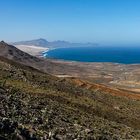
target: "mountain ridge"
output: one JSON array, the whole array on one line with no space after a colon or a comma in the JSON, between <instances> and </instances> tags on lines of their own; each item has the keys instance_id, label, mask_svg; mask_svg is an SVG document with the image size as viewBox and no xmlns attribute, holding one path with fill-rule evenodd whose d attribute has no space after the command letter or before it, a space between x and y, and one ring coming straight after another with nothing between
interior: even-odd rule
<instances>
[{"instance_id":1,"label":"mountain ridge","mask_svg":"<svg viewBox=\"0 0 140 140\"><path fill-rule=\"evenodd\" d=\"M63 41L59 40L50 42L45 39L41 38L39 39L31 40L27 41L23 41L11 43L14 45L31 45L45 47L53 48L66 47L87 47L91 46L91 47L99 45L95 43L72 43L67 41Z\"/></svg>"}]
</instances>

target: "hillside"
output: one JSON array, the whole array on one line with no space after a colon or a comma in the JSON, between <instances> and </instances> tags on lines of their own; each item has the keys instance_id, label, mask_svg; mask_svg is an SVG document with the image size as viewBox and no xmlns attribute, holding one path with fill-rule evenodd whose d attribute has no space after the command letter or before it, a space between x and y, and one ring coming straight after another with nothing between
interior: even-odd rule
<instances>
[{"instance_id":1,"label":"hillside","mask_svg":"<svg viewBox=\"0 0 140 140\"><path fill-rule=\"evenodd\" d=\"M85 80L95 83L104 85L112 88L116 88L120 90L124 90L129 92L140 93L140 65L138 64L133 64L129 65L113 63L87 63L77 62L63 61L51 59L46 58L46 59L35 57L34 57L30 55L27 56L27 52L36 52L31 50L30 51L26 51L29 49L23 49L19 50L20 48L21 47L17 47L19 48L17 52L20 52L14 56L16 57L14 57L8 53L8 58L9 58L19 63L25 64L26 65L31 66L41 71L49 73L58 77L74 77ZM10 45L6 44L4 45L6 46L11 48ZM21 59L21 54L20 56L21 53L23 57L24 55L24 59ZM24 52L20 50L24 50L25 52ZM28 47L29 46L25 47L28 48ZM40 50L44 51L41 49L40 49ZM1 55L3 54L2 52Z\"/></svg>"},{"instance_id":2,"label":"hillside","mask_svg":"<svg viewBox=\"0 0 140 140\"><path fill-rule=\"evenodd\" d=\"M3 41L1 41L0 44L0 56L1 56L8 59L18 62L28 65L34 64L35 63L40 62L42 61L38 58L30 55L29 54L18 49L14 46L8 44Z\"/></svg>"},{"instance_id":3,"label":"hillside","mask_svg":"<svg viewBox=\"0 0 140 140\"><path fill-rule=\"evenodd\" d=\"M0 101L1 99L0 108L0 139L5 140L14 139L27 139L27 140L31 139L36 140L44 139L69 140L75 139L79 140L84 139L119 139L140 139L140 102L139 98L133 98L125 96L116 96L114 90L104 88L100 85L91 85L87 82L82 81L74 78L58 78L26 65L20 64L14 59L10 59L3 56L0 57ZM125 93L129 95L133 93ZM15 47L14 50L18 50ZM13 52L14 55L17 52Z\"/></svg>"}]
</instances>

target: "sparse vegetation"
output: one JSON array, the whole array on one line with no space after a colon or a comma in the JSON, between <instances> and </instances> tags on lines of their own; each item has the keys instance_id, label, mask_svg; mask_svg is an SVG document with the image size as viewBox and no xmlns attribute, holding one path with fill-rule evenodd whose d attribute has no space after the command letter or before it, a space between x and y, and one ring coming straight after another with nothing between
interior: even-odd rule
<instances>
[{"instance_id":1,"label":"sparse vegetation","mask_svg":"<svg viewBox=\"0 0 140 140\"><path fill-rule=\"evenodd\" d=\"M122 98L110 95L97 90L91 89L87 89L75 84L72 79L57 78L47 74L38 71L29 67L17 65L13 62L10 62L5 59L5 60L0 61L0 98L1 102L0 107L1 108L0 113L0 139L41 139L66 139L70 140L75 139L118 139L140 139L140 121L139 117L140 113L140 101L127 98Z\"/></svg>"},{"instance_id":2,"label":"sparse vegetation","mask_svg":"<svg viewBox=\"0 0 140 140\"><path fill-rule=\"evenodd\" d=\"M46 69L50 71L53 69L57 71L63 68L63 64L54 66L49 60L47 63L43 60L29 55L1 41L0 46L1 55L0 58L0 126L0 140L48 140L46 139L55 140L93 140L109 140L113 139L116 140L125 139L140 140L140 95L132 93L133 95L126 91L121 92L97 84L93 84L83 80L72 78L60 78L44 73ZM31 63L34 68L30 67Z\"/></svg>"}]
</instances>

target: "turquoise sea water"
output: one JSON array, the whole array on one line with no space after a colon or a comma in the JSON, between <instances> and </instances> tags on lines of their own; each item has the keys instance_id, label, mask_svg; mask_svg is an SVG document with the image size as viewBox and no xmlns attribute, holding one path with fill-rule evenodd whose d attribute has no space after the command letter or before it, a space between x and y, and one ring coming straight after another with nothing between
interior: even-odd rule
<instances>
[{"instance_id":1,"label":"turquoise sea water","mask_svg":"<svg viewBox=\"0 0 140 140\"><path fill-rule=\"evenodd\" d=\"M129 64L140 63L140 47L80 47L76 48L72 47L74 48L60 48L52 50L51 49L48 53L47 51L47 57L58 59L74 61L87 62L107 62L120 63Z\"/></svg>"}]
</instances>

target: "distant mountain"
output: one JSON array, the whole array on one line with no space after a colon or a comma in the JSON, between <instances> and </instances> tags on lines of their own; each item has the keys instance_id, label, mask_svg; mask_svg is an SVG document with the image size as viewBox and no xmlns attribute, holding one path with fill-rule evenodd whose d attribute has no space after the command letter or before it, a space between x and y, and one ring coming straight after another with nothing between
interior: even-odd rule
<instances>
[{"instance_id":1,"label":"distant mountain","mask_svg":"<svg viewBox=\"0 0 140 140\"><path fill-rule=\"evenodd\" d=\"M49 43L47 40L43 39L39 38L41 39L32 40L28 41L23 41L12 43L14 45L28 45L39 46L46 47L50 44Z\"/></svg>"},{"instance_id":2,"label":"distant mountain","mask_svg":"<svg viewBox=\"0 0 140 140\"><path fill-rule=\"evenodd\" d=\"M28 41L23 41L12 43L14 45L29 45L38 46L45 47L54 48L58 48L63 47L61 48L66 47L89 47L92 46L90 47L95 46L99 45L98 44L94 43L73 43L65 41L58 40L58 41L49 42L46 40L41 38L41 39L32 40Z\"/></svg>"}]
</instances>

